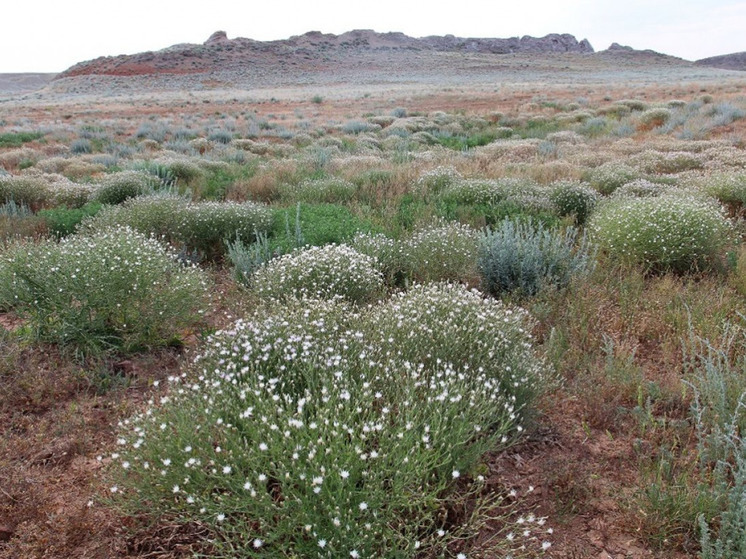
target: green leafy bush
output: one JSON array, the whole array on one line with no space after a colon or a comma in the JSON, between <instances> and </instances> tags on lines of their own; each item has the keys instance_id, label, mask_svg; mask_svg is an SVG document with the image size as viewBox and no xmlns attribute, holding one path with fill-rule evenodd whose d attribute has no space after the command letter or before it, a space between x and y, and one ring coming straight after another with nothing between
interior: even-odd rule
<instances>
[{"instance_id":1,"label":"green leafy bush","mask_svg":"<svg viewBox=\"0 0 746 559\"><path fill-rule=\"evenodd\" d=\"M609 255L623 261L642 265L652 271L672 271L682 273L712 266L719 258L729 239L731 227L718 205L700 197L680 193L649 198L636 198L612 200L600 207L592 218L589 227L593 236Z\"/></svg>"},{"instance_id":2,"label":"green leafy bush","mask_svg":"<svg viewBox=\"0 0 746 559\"><path fill-rule=\"evenodd\" d=\"M25 243L13 246L0 256L0 276L8 283L0 296L0 305L11 306L27 319L40 338L86 351L114 349L127 352L166 344L182 335L184 330L199 320L199 311L206 293L206 278L197 268L184 268L177 261L175 255L159 242L127 228L117 228L83 236L77 235L68 237L59 242L49 241L36 244Z\"/></svg>"},{"instance_id":3,"label":"green leafy bush","mask_svg":"<svg viewBox=\"0 0 746 559\"><path fill-rule=\"evenodd\" d=\"M541 386L542 362L532 353L526 316L457 286L437 286L404 294L369 317L337 302L304 301L235 325L213 336L184 379L172 378L169 395L158 405L128 420L121 429L110 490L127 511L167 515L178 522L197 523L210 529L211 557L378 557L401 558L445 553L471 521L482 522L481 508L450 526L442 526L442 515L459 486L478 498L482 481L470 477L484 451L497 449L520 429L518 418L524 398L513 399L526 385ZM430 321L449 343L434 345L441 352L452 346L451 361L407 361L396 356L400 348L413 358L424 356L424 347L411 348L404 327L398 326L398 315L403 311L407 328L417 316L427 317L432 302L437 307ZM536 517L522 518L519 534L538 527ZM496 556L506 555L510 540L498 538ZM426 331L417 327L417 339L427 340Z\"/></svg>"},{"instance_id":4,"label":"green leafy bush","mask_svg":"<svg viewBox=\"0 0 746 559\"><path fill-rule=\"evenodd\" d=\"M543 228L540 224L517 222L509 219L504 221L494 230L486 230L480 240L478 265L484 287L487 292L498 296L504 293L516 293L529 296L535 295L543 288L552 286L560 288L568 284L573 276L585 274L591 270L594 264L594 253L584 237L577 243L578 231L574 228L567 228L563 234L556 231Z\"/></svg>"},{"instance_id":5,"label":"green leafy bush","mask_svg":"<svg viewBox=\"0 0 746 559\"><path fill-rule=\"evenodd\" d=\"M102 207L102 204L98 202L90 202L84 206L70 209L66 208L58 208L45 210L41 210L38 214L46 223L49 231L57 237L60 238L73 234L82 221L86 218L96 215Z\"/></svg>"},{"instance_id":6,"label":"green leafy bush","mask_svg":"<svg viewBox=\"0 0 746 559\"><path fill-rule=\"evenodd\" d=\"M362 303L371 301L380 296L383 290L383 277L374 258L361 253L346 245L326 245L322 247L309 247L295 251L272 260L255 272L251 281L252 286L261 297L278 300L290 297L324 299L340 297L354 303Z\"/></svg>"}]
</instances>

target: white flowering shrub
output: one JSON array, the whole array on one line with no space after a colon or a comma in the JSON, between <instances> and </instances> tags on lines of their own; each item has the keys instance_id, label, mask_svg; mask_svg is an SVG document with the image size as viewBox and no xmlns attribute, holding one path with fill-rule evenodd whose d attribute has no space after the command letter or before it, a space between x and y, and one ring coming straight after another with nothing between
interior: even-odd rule
<instances>
[{"instance_id":1,"label":"white flowering shrub","mask_svg":"<svg viewBox=\"0 0 746 559\"><path fill-rule=\"evenodd\" d=\"M424 196L429 195L436 195L445 189L462 179L462 175L455 169L451 167L440 166L425 172L419 177L414 186L414 191L420 195Z\"/></svg>"},{"instance_id":2,"label":"white flowering shrub","mask_svg":"<svg viewBox=\"0 0 746 559\"><path fill-rule=\"evenodd\" d=\"M523 313L511 314L495 301L488 302L460 287L440 288L440 315L450 294L456 307L476 306L469 323L448 323L447 332L471 330L474 337L485 319L495 340L482 335L482 342L460 347L484 347L479 362L471 362L469 353L460 354L453 362L429 360L428 364L397 357L396 344L385 340L385 348L375 327L398 323L396 305L380 306L372 317L337 301L307 301L279 309L271 315L241 322L212 336L189 372L170 380L169 393L121 426L110 490L130 510L146 510L185 522L196 522L211 529L212 557L258 557L351 558L442 556L457 539L461 526L444 526L442 512L457 485L478 493L483 481L472 473L483 453L511 437L518 428L516 403L507 376L521 382L541 370L531 351ZM421 296L439 297L434 289L419 291L400 301L409 317L409 306L429 303ZM540 533L543 520L532 517L529 525L521 518L521 527ZM492 347L488 369L477 366L487 355ZM512 533L497 544L509 546Z\"/></svg>"},{"instance_id":3,"label":"white flowering shrub","mask_svg":"<svg viewBox=\"0 0 746 559\"><path fill-rule=\"evenodd\" d=\"M609 255L622 261L640 264L652 271L664 271L669 270L682 273L711 266L720 256L730 237L731 226L717 203L702 197L680 193L646 198L623 198L610 201L599 208L589 223L589 229L597 242Z\"/></svg>"},{"instance_id":4,"label":"white flowering shrub","mask_svg":"<svg viewBox=\"0 0 746 559\"><path fill-rule=\"evenodd\" d=\"M399 254L397 241L380 233L376 233L358 232L350 242L350 246L359 252L375 259L379 268L383 275L385 282L390 285L394 285L397 281L397 278L401 271L401 266L399 260Z\"/></svg>"},{"instance_id":5,"label":"white flowering shrub","mask_svg":"<svg viewBox=\"0 0 746 559\"><path fill-rule=\"evenodd\" d=\"M86 350L107 350L112 348L126 352L162 345L183 334L184 330L199 321L199 312L205 301L207 280L205 275L195 268L185 268L179 264L174 253L155 239L149 238L129 228L117 228L86 235L68 236L60 242L49 241L36 244L22 243L0 254L0 277L5 285L0 293L0 306L12 307L28 320L40 338Z\"/></svg>"},{"instance_id":6,"label":"white flowering shrub","mask_svg":"<svg viewBox=\"0 0 746 559\"><path fill-rule=\"evenodd\" d=\"M399 242L399 261L405 276L412 281L418 282L470 280L475 276L478 232L465 225L455 222L443 224L435 224L417 230L409 237Z\"/></svg>"},{"instance_id":7,"label":"white flowering shrub","mask_svg":"<svg viewBox=\"0 0 746 559\"><path fill-rule=\"evenodd\" d=\"M361 253L349 246L332 244L319 247L306 247L272 260L256 271L250 281L255 291L263 298L276 299L284 299L288 297L322 299L341 297L351 302L361 303L373 300L383 292L383 277L375 258Z\"/></svg>"},{"instance_id":8,"label":"white flowering shrub","mask_svg":"<svg viewBox=\"0 0 746 559\"><path fill-rule=\"evenodd\" d=\"M50 205L49 203L52 197L52 193L47 182L41 178L36 176L9 176L0 176L0 204L4 204L12 201L18 204L24 205L30 208L34 211Z\"/></svg>"},{"instance_id":9,"label":"white flowering shrub","mask_svg":"<svg viewBox=\"0 0 746 559\"><path fill-rule=\"evenodd\" d=\"M665 184L656 183L643 179L638 179L625 184L614 191L611 197L618 198L637 198L656 197L671 191L673 187Z\"/></svg>"},{"instance_id":10,"label":"white flowering shrub","mask_svg":"<svg viewBox=\"0 0 746 559\"><path fill-rule=\"evenodd\" d=\"M733 213L737 213L746 207L746 173L717 173L705 177L702 181L704 184L704 190L728 206Z\"/></svg>"},{"instance_id":11,"label":"white flowering shrub","mask_svg":"<svg viewBox=\"0 0 746 559\"><path fill-rule=\"evenodd\" d=\"M176 246L198 251L207 258L218 258L226 249L224 241L239 239L245 242L253 241L257 234L269 232L272 221L271 211L264 205L251 202L238 203L234 202L199 202L191 203L181 197L164 194L163 195L145 196L130 199L119 205L105 208L92 219L85 223L84 227L89 230L98 230L120 225L125 225L143 233L163 237Z\"/></svg>"},{"instance_id":12,"label":"white flowering shrub","mask_svg":"<svg viewBox=\"0 0 746 559\"><path fill-rule=\"evenodd\" d=\"M517 416L530 406L536 397L550 382L542 361L537 359L531 346L530 321L525 310L508 308L499 300L487 298L477 290L470 290L460 284L444 283L432 283L424 285L416 285L409 290L398 294L370 313L367 324L386 358L404 359L434 369L442 363L450 363L458 369L475 368L498 380L509 393L514 404L512 411Z\"/></svg>"},{"instance_id":13,"label":"white flowering shrub","mask_svg":"<svg viewBox=\"0 0 746 559\"><path fill-rule=\"evenodd\" d=\"M317 179L308 179L295 184L283 184L279 186L278 191L282 199L289 202L326 203L342 203L351 200L357 192L357 188L353 183L337 177L328 177Z\"/></svg>"},{"instance_id":14,"label":"white flowering shrub","mask_svg":"<svg viewBox=\"0 0 746 559\"><path fill-rule=\"evenodd\" d=\"M461 204L482 204L486 205L493 204L506 197L505 190L498 181L486 179L467 179L452 182L440 192L439 199L445 202Z\"/></svg>"},{"instance_id":15,"label":"white flowering shrub","mask_svg":"<svg viewBox=\"0 0 746 559\"><path fill-rule=\"evenodd\" d=\"M109 204L113 205L120 204L128 199L143 195L154 190L160 185L160 181L153 175L144 171L129 170L110 174L105 177L101 180L95 193L95 200L104 204Z\"/></svg>"},{"instance_id":16,"label":"white flowering shrub","mask_svg":"<svg viewBox=\"0 0 746 559\"><path fill-rule=\"evenodd\" d=\"M623 185L639 178L639 173L633 168L628 165L615 161L611 161L603 164L593 169L588 173L587 178L588 182L600 193L604 195L610 195L618 188Z\"/></svg>"},{"instance_id":17,"label":"white flowering shrub","mask_svg":"<svg viewBox=\"0 0 746 559\"><path fill-rule=\"evenodd\" d=\"M199 202L188 204L184 209L177 222L178 240L189 248L198 251L208 258L215 258L221 255L225 249L224 241L239 239L245 242L253 241L258 234L269 232L272 224L272 214L269 208L263 204L252 202Z\"/></svg>"},{"instance_id":18,"label":"white flowering shrub","mask_svg":"<svg viewBox=\"0 0 746 559\"><path fill-rule=\"evenodd\" d=\"M572 216L578 225L584 224L596 205L599 199L599 193L586 184L574 181L563 181L552 184L550 199L558 216Z\"/></svg>"}]
</instances>

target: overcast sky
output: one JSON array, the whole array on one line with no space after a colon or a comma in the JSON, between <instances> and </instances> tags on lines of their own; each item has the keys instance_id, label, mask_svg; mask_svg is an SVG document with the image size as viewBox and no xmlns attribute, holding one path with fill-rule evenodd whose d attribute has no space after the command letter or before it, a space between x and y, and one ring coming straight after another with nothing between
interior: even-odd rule
<instances>
[{"instance_id":1,"label":"overcast sky","mask_svg":"<svg viewBox=\"0 0 746 559\"><path fill-rule=\"evenodd\" d=\"M115 3L104 0L4 0L1 12L3 25L0 29L0 72L55 72L63 70L77 62L107 55L129 54L162 48L178 43L202 43L215 30L225 30L230 38L245 37L261 40L283 39L313 30L337 34L354 29L372 29L380 32L399 31L415 37L450 34L465 37L543 36L549 33L571 33L579 39L587 38L596 50L603 50L614 42L640 49L651 49L692 60L715 55L746 51L746 0L419 0L253 0L119 0Z\"/></svg>"}]
</instances>

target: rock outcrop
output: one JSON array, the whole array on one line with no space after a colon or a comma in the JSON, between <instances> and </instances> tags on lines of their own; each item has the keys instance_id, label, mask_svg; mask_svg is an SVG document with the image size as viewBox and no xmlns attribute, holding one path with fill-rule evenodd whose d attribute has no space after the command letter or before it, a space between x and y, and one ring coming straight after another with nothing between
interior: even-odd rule
<instances>
[{"instance_id":1,"label":"rock outcrop","mask_svg":"<svg viewBox=\"0 0 746 559\"><path fill-rule=\"evenodd\" d=\"M85 75L104 75L123 76L161 74L181 74L204 73L236 68L246 64L281 58L287 62L295 59L302 63L308 60L327 59L353 53L396 51L439 52L456 52L498 54L525 53L594 53L593 48L586 39L579 41L571 34L552 34L539 38L529 36L506 38L462 38L451 35L414 38L398 32L380 33L370 30L355 30L338 35L313 31L284 40L262 42L244 38L229 39L224 31L216 31L202 44L177 44L159 51L99 58L77 64L58 75L59 79Z\"/></svg>"}]
</instances>

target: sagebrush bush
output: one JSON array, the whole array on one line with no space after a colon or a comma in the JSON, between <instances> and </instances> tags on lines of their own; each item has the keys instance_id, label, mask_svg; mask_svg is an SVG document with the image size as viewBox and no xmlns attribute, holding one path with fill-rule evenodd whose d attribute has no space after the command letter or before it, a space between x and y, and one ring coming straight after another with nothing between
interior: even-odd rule
<instances>
[{"instance_id":1,"label":"sagebrush bush","mask_svg":"<svg viewBox=\"0 0 746 559\"><path fill-rule=\"evenodd\" d=\"M128 511L166 514L177 522L196 523L209 528L212 557L371 557L408 558L422 553L440 555L458 538L469 517L445 528L439 518L458 484L477 494L482 482L468 480L484 451L494 449L517 433L520 403L513 401L513 385L539 384L543 367L532 351L525 315L455 286L429 288L400 296L397 305L380 306L371 318L337 302L305 301L235 325L213 335L187 375L170 379L170 393L155 406L123 423L115 455L111 492ZM417 315L427 316L431 303L438 304L432 323L449 343L434 346L440 350L449 348L452 337L462 342L453 349L452 360L419 362L425 347L411 348L397 317L404 312L407 327ZM542 522L532 516L516 532L537 530ZM413 359L397 358L398 349L406 350ZM418 339L427 340L426 332L418 327ZM385 327L400 341L389 341ZM500 537L503 555L509 540Z\"/></svg>"},{"instance_id":2,"label":"sagebrush bush","mask_svg":"<svg viewBox=\"0 0 746 559\"><path fill-rule=\"evenodd\" d=\"M126 227L106 230L89 235L70 236L59 242L49 241L36 244L23 243L10 248L0 256L0 277L10 284L4 288L4 306L11 306L21 315L27 317L31 326L40 338L86 351L114 349L125 352L163 345L183 335L186 328L196 323L206 295L206 276L197 269L181 267L174 254L158 241Z\"/></svg>"},{"instance_id":3,"label":"sagebrush bush","mask_svg":"<svg viewBox=\"0 0 746 559\"><path fill-rule=\"evenodd\" d=\"M609 255L620 260L641 265L652 271L672 271L682 273L710 267L718 261L731 233L731 226L718 205L703 198L681 193L649 198L615 199L600 207L590 221L589 228L594 238Z\"/></svg>"},{"instance_id":4,"label":"sagebrush bush","mask_svg":"<svg viewBox=\"0 0 746 559\"><path fill-rule=\"evenodd\" d=\"M577 225L583 225L595 207L599 199L598 192L583 183L570 181L562 181L552 185L550 199L558 215L563 216L573 216Z\"/></svg>"},{"instance_id":5,"label":"sagebrush bush","mask_svg":"<svg viewBox=\"0 0 746 559\"><path fill-rule=\"evenodd\" d=\"M507 219L493 230L486 230L480 239L478 265L484 288L487 292L497 296L507 293L530 296L549 286L560 288L568 284L573 276L586 274L593 269L595 253L584 236L578 239L578 231L573 227L566 228L564 232L546 229L538 223L526 222L522 223Z\"/></svg>"},{"instance_id":6,"label":"sagebrush bush","mask_svg":"<svg viewBox=\"0 0 746 559\"><path fill-rule=\"evenodd\" d=\"M408 237L400 241L398 246L399 260L404 274L409 280L422 283L436 281L467 281L475 278L478 232L467 226L454 222L443 224L434 224L415 231Z\"/></svg>"},{"instance_id":7,"label":"sagebrush bush","mask_svg":"<svg viewBox=\"0 0 746 559\"><path fill-rule=\"evenodd\" d=\"M151 174L143 171L123 171L108 175L101 180L95 193L95 200L103 204L115 205L120 204L128 199L142 195L152 191L160 185L160 181Z\"/></svg>"},{"instance_id":8,"label":"sagebrush bush","mask_svg":"<svg viewBox=\"0 0 746 559\"><path fill-rule=\"evenodd\" d=\"M270 261L256 271L251 279L251 284L260 297L279 300L290 297L299 298L324 299L341 297L352 303L362 303L371 301L381 295L383 290L383 277L375 258L361 253L346 245L328 245L321 247L309 247L292 252Z\"/></svg>"}]
</instances>

